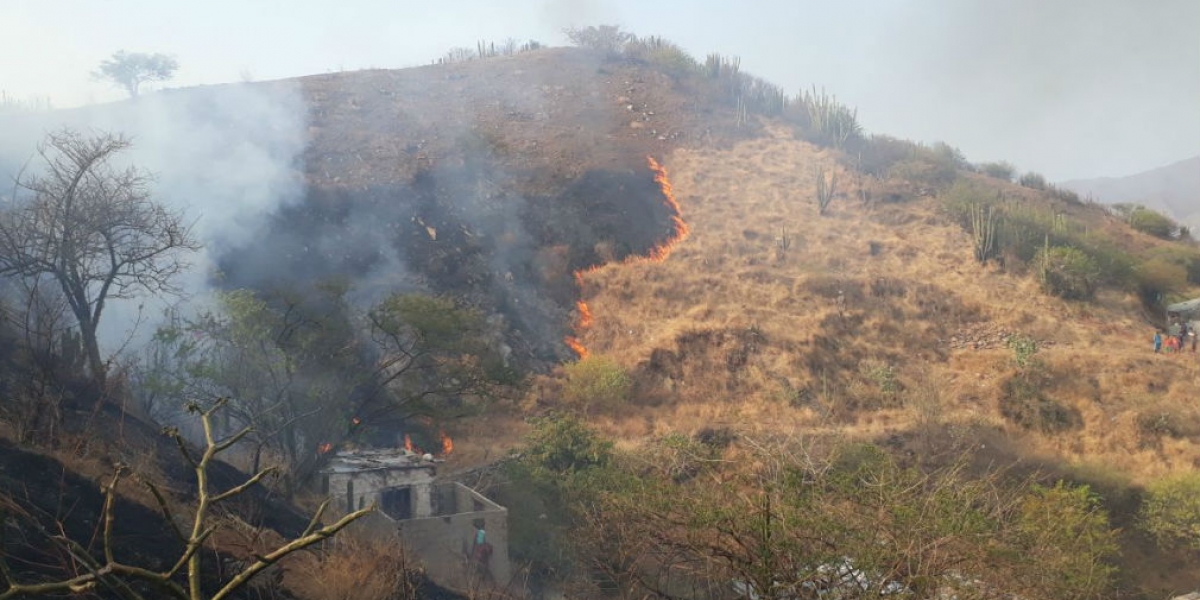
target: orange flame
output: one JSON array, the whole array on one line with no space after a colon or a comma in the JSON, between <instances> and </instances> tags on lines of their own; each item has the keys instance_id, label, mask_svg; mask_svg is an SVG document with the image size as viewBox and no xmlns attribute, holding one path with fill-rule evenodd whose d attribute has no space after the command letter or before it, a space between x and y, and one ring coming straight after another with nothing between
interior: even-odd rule
<instances>
[{"instance_id":1,"label":"orange flame","mask_svg":"<svg viewBox=\"0 0 1200 600\"><path fill-rule=\"evenodd\" d=\"M442 447L442 455L448 455L452 453L454 449L453 439L443 431L439 431L440 435Z\"/></svg>"},{"instance_id":2,"label":"orange flame","mask_svg":"<svg viewBox=\"0 0 1200 600\"><path fill-rule=\"evenodd\" d=\"M671 254L680 242L687 238L690 233L690 228L682 218L682 211L679 203L674 194L673 187L668 178L667 170L651 156L646 157L650 168L655 174L653 179L660 185L664 198L664 203L671 212L671 217L674 233L661 243L650 250L645 259L655 262L662 262Z\"/></svg>"},{"instance_id":3,"label":"orange flame","mask_svg":"<svg viewBox=\"0 0 1200 600\"><path fill-rule=\"evenodd\" d=\"M413 444L408 433L404 434L404 449L410 452L415 452Z\"/></svg>"},{"instance_id":4,"label":"orange flame","mask_svg":"<svg viewBox=\"0 0 1200 600\"><path fill-rule=\"evenodd\" d=\"M577 324L577 328L584 329L591 327L593 319L589 306L582 300L577 302L576 306L579 313L579 319Z\"/></svg>"},{"instance_id":5,"label":"orange flame","mask_svg":"<svg viewBox=\"0 0 1200 600\"><path fill-rule=\"evenodd\" d=\"M324 455L332 450L332 444L328 442L325 442L318 447L318 455Z\"/></svg>"},{"instance_id":6,"label":"orange flame","mask_svg":"<svg viewBox=\"0 0 1200 600\"><path fill-rule=\"evenodd\" d=\"M687 238L691 229L683 219L680 205L674 194L673 187L669 180L666 168L651 156L646 156L649 167L654 174L654 181L659 184L664 198L664 205L669 209L673 232L663 242L649 249L645 256L631 256L626 258L624 262L633 263L641 261L660 262L666 260L680 242ZM590 307L581 299L576 305L579 316L575 326L578 333L592 326L593 318ZM563 341L582 359L588 356L589 352L577 336L568 336ZM575 271L574 277L582 295L584 284L584 274L600 268L600 264L588 268Z\"/></svg>"},{"instance_id":7,"label":"orange flame","mask_svg":"<svg viewBox=\"0 0 1200 600\"><path fill-rule=\"evenodd\" d=\"M590 353L586 347L582 343L579 339L573 336L567 336L564 340L567 346L573 350L580 359L587 358Z\"/></svg>"}]
</instances>

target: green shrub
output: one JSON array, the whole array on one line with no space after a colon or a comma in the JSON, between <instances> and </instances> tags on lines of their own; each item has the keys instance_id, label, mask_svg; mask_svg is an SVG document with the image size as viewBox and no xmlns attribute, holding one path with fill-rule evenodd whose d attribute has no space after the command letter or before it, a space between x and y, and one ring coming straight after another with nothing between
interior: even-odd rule
<instances>
[{"instance_id":1,"label":"green shrub","mask_svg":"<svg viewBox=\"0 0 1200 600\"><path fill-rule=\"evenodd\" d=\"M950 161L938 160L926 156L902 161L893 165L888 172L889 176L916 184L939 188L944 187L954 182L957 177L957 170Z\"/></svg>"},{"instance_id":2,"label":"green shrub","mask_svg":"<svg viewBox=\"0 0 1200 600\"><path fill-rule=\"evenodd\" d=\"M658 66L668 73L676 77L681 77L701 73L702 67L693 57L676 44L658 36L651 36L644 38L630 37L624 46L624 54L629 57L639 59Z\"/></svg>"},{"instance_id":3,"label":"green shrub","mask_svg":"<svg viewBox=\"0 0 1200 600\"><path fill-rule=\"evenodd\" d=\"M1063 188L1051 185L1052 186L1048 186L1047 192L1054 198L1069 204L1079 205L1083 204L1079 196L1076 192Z\"/></svg>"},{"instance_id":4,"label":"green shrub","mask_svg":"<svg viewBox=\"0 0 1200 600\"><path fill-rule=\"evenodd\" d=\"M1047 187L1047 183L1045 177L1040 174L1031 172L1022 175L1018 181L1021 186L1038 190L1045 190Z\"/></svg>"},{"instance_id":5,"label":"green shrub","mask_svg":"<svg viewBox=\"0 0 1200 600\"><path fill-rule=\"evenodd\" d=\"M617 57L634 38L632 34L624 31L617 25L601 25L582 28L568 28L565 32L570 42L574 45L599 51L611 58Z\"/></svg>"},{"instance_id":6,"label":"green shrub","mask_svg":"<svg viewBox=\"0 0 1200 600\"><path fill-rule=\"evenodd\" d=\"M935 162L946 165L954 169L970 169L971 165L966 159L961 150L945 142L940 141L934 143L929 150Z\"/></svg>"},{"instance_id":7,"label":"green shrub","mask_svg":"<svg viewBox=\"0 0 1200 600\"><path fill-rule=\"evenodd\" d=\"M1003 180L1007 182L1011 182L1015 176L1016 172L1016 167L1010 163L1004 162L990 162L980 164L978 168L980 172L990 177Z\"/></svg>"},{"instance_id":8,"label":"green shrub","mask_svg":"<svg viewBox=\"0 0 1200 600\"><path fill-rule=\"evenodd\" d=\"M885 135L873 135L863 139L853 147L856 168L864 173L881 179L886 177L893 166L902 161L914 158L920 154L924 149L921 145L914 142Z\"/></svg>"},{"instance_id":9,"label":"green shrub","mask_svg":"<svg viewBox=\"0 0 1200 600\"><path fill-rule=\"evenodd\" d=\"M1193 472L1156 481L1149 485L1139 514L1139 524L1162 544L1187 548L1193 550L1200 550L1200 473Z\"/></svg>"},{"instance_id":10,"label":"green shrub","mask_svg":"<svg viewBox=\"0 0 1200 600\"><path fill-rule=\"evenodd\" d=\"M592 406L599 406L603 408L612 408L623 403L628 399L633 383L624 368L613 359L600 355L593 355L564 366L565 377L564 396L566 400L585 409Z\"/></svg>"},{"instance_id":11,"label":"green shrub","mask_svg":"<svg viewBox=\"0 0 1200 600\"><path fill-rule=\"evenodd\" d=\"M593 468L606 466L612 458L612 442L603 441L590 429L576 418L567 416L552 416L533 420L534 428L527 438L526 448L522 455L521 462L537 474L565 475Z\"/></svg>"},{"instance_id":12,"label":"green shrub","mask_svg":"<svg viewBox=\"0 0 1200 600\"><path fill-rule=\"evenodd\" d=\"M1039 346L1036 339L1028 336L1020 335L1011 335L1006 341L1006 345L1013 353L1013 359L1014 363L1019 370L1024 371L1032 369L1039 369L1042 365L1040 361L1036 356L1039 351Z\"/></svg>"},{"instance_id":13,"label":"green shrub","mask_svg":"<svg viewBox=\"0 0 1200 600\"><path fill-rule=\"evenodd\" d=\"M1158 258L1177 265L1183 267L1187 274L1187 282L1200 285L1200 250L1192 245L1170 245L1156 248L1151 251L1150 256Z\"/></svg>"},{"instance_id":14,"label":"green shrub","mask_svg":"<svg viewBox=\"0 0 1200 600\"><path fill-rule=\"evenodd\" d=\"M1142 207L1138 207L1130 212L1128 219L1130 226L1139 231L1163 239L1171 239L1179 229L1178 225L1170 218L1155 211Z\"/></svg>"},{"instance_id":15,"label":"green shrub","mask_svg":"<svg viewBox=\"0 0 1200 600\"><path fill-rule=\"evenodd\" d=\"M1157 304L1161 304L1167 295L1177 292L1183 288L1188 278L1188 273L1185 267L1160 257L1153 257L1139 265L1134 273L1138 291L1146 302Z\"/></svg>"},{"instance_id":16,"label":"green shrub","mask_svg":"<svg viewBox=\"0 0 1200 600\"><path fill-rule=\"evenodd\" d=\"M1053 487L1035 486L1021 501L1016 526L1024 551L1021 559L1034 567L1018 575L1018 582L1049 597L1066 598L1094 598L1105 597L1118 570L1109 563L1118 551L1117 533L1110 525L1108 515L1101 505L1101 499L1086 485L1075 486L1058 481Z\"/></svg>"},{"instance_id":17,"label":"green shrub","mask_svg":"<svg viewBox=\"0 0 1200 600\"><path fill-rule=\"evenodd\" d=\"M1046 293L1066 299L1077 300L1085 300L1093 297L1100 277L1099 269L1094 259L1079 249L1071 247L1051 247L1042 250L1039 254L1037 261L1039 267L1041 286Z\"/></svg>"},{"instance_id":18,"label":"green shrub","mask_svg":"<svg viewBox=\"0 0 1200 600\"><path fill-rule=\"evenodd\" d=\"M1095 231L1073 237L1074 243L1088 254L1096 262L1099 274L1099 284L1125 289L1136 289L1135 267L1138 261L1137 257L1119 247L1116 242L1103 232Z\"/></svg>"}]
</instances>

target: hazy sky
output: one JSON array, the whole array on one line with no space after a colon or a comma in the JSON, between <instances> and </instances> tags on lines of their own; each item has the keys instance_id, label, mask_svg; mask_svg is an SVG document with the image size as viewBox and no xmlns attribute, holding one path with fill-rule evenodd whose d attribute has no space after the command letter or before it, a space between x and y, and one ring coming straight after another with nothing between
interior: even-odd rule
<instances>
[{"instance_id":1,"label":"hazy sky","mask_svg":"<svg viewBox=\"0 0 1200 600\"><path fill-rule=\"evenodd\" d=\"M118 49L175 54L182 66L172 86L287 77L345 69L402 67L426 64L453 46L474 47L476 40L531 39L554 45L564 44L563 27L614 22L639 35L660 35L679 43L699 58L713 51L742 57L742 67L794 91L816 83L857 108L867 130L925 141L944 140L961 148L972 161L1004 159L1055 179L1128 174L1200 154L1200 0L780 0L776 1L618 0L337 0L0 0L0 90L15 98L49 97L59 107L120 99L120 91L88 77L99 61Z\"/></svg>"}]
</instances>

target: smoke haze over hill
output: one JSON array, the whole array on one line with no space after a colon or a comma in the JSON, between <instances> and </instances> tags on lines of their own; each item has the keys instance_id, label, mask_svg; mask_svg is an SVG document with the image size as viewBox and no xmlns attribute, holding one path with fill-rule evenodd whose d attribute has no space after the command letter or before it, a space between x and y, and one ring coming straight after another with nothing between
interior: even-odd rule
<instances>
[{"instance_id":1,"label":"smoke haze over hill","mask_svg":"<svg viewBox=\"0 0 1200 600\"><path fill-rule=\"evenodd\" d=\"M302 197L301 156L305 142L306 109L294 85L256 86L230 85L180 93L166 92L147 96L132 102L0 120L5 136L0 139L0 177L9 182L24 165L37 170L41 165L34 153L46 132L68 127L86 131L122 132L135 142L130 150L117 158L152 173L151 189L155 199L184 215L204 248L193 256L184 257L193 265L176 283L188 298L206 294L222 252L247 244L276 210ZM111 302L101 323L101 337L111 349L117 347L129 334L128 328L137 320L138 305L144 303L145 316L152 321L174 298L149 299Z\"/></svg>"},{"instance_id":2,"label":"smoke haze over hill","mask_svg":"<svg viewBox=\"0 0 1200 600\"><path fill-rule=\"evenodd\" d=\"M59 106L116 98L118 92L88 77L99 61L120 48L171 53L181 62L177 86L233 81L242 78L268 79L367 67L391 68L426 64L454 46L473 47L478 40L535 39L548 44L564 44L563 27L615 22L640 35L663 35L700 57L711 51L742 57L744 68L794 91L814 84L825 87L855 107L868 130L926 141L944 140L963 149L971 160L1007 160L1056 180L1137 172L1200 153L1200 115L1193 106L1200 93L1200 52L1196 51L1200 4L1187 0L1140 3L1111 0L1083 3L925 0L917 3L891 0L832 3L757 2L751 11L735 3L527 0L499 4L474 0L442 6L359 0L338 5L213 2L195 6L127 0L62 9L64 1L9 4L0 9L0 22L11 26L0 39L0 52L9 57L0 68L0 84L12 98L48 97Z\"/></svg>"}]
</instances>

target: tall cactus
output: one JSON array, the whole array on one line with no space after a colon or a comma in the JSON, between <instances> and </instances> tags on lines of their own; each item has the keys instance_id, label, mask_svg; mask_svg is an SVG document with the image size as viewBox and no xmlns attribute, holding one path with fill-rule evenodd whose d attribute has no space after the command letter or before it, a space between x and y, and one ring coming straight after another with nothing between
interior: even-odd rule
<instances>
[{"instance_id":1,"label":"tall cactus","mask_svg":"<svg viewBox=\"0 0 1200 600\"><path fill-rule=\"evenodd\" d=\"M816 181L816 198L818 206L818 211L820 215L824 215L835 194L836 178L836 171L831 171L827 179L824 171L818 167L815 169Z\"/></svg>"},{"instance_id":2,"label":"tall cactus","mask_svg":"<svg viewBox=\"0 0 1200 600\"><path fill-rule=\"evenodd\" d=\"M971 229L973 240L975 258L980 264L984 264L995 255L997 248L996 242L997 234L998 213L993 205L984 206L981 202L971 206Z\"/></svg>"}]
</instances>

